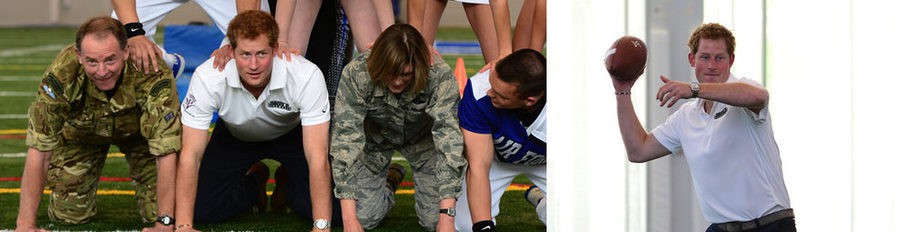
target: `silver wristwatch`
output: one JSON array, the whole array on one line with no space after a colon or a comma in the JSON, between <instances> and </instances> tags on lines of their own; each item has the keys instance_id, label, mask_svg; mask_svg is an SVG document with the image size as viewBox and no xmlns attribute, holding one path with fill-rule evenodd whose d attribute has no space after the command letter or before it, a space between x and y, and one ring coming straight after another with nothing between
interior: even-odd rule
<instances>
[{"instance_id":1,"label":"silver wristwatch","mask_svg":"<svg viewBox=\"0 0 900 232\"><path fill-rule=\"evenodd\" d=\"M700 88L700 86L698 82L695 81L690 83L690 88L692 92L692 94L691 98L697 98L699 94Z\"/></svg>"},{"instance_id":2,"label":"silver wristwatch","mask_svg":"<svg viewBox=\"0 0 900 232\"><path fill-rule=\"evenodd\" d=\"M446 214L451 217L455 217L456 213L456 209L454 208L448 208L444 209L440 209L439 212L439 213Z\"/></svg>"},{"instance_id":3,"label":"silver wristwatch","mask_svg":"<svg viewBox=\"0 0 900 232\"><path fill-rule=\"evenodd\" d=\"M316 218L313 224L315 229L323 230L330 229L331 225L329 221L321 218L317 219Z\"/></svg>"}]
</instances>

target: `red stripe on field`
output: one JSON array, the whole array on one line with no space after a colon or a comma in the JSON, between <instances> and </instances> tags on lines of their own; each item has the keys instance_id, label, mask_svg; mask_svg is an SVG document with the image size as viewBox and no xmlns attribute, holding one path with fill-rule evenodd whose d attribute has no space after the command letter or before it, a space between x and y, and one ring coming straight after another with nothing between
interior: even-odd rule
<instances>
[{"instance_id":1,"label":"red stripe on field","mask_svg":"<svg viewBox=\"0 0 900 232\"><path fill-rule=\"evenodd\" d=\"M24 139L27 137L24 135L0 135L0 139Z\"/></svg>"}]
</instances>

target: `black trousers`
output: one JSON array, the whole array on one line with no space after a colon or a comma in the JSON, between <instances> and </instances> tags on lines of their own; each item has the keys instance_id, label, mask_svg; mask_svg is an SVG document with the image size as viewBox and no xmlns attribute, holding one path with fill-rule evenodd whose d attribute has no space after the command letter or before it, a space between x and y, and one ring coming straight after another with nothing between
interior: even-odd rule
<instances>
[{"instance_id":1,"label":"black trousers","mask_svg":"<svg viewBox=\"0 0 900 232\"><path fill-rule=\"evenodd\" d=\"M785 218L751 230L745 230L743 231L762 232L796 232L795 219L793 217ZM714 225L710 225L705 232L726 232L722 230Z\"/></svg>"},{"instance_id":2,"label":"black trousers","mask_svg":"<svg viewBox=\"0 0 900 232\"><path fill-rule=\"evenodd\" d=\"M194 220L198 223L217 223L233 217L249 210L257 200L258 192L256 180L244 175L248 169L250 165L267 158L276 160L285 168L289 181L285 186L286 204L303 218L312 220L312 206L310 197L309 178L309 169L303 152L301 126L298 126L288 133L270 141L254 142L248 142L237 139L229 131L220 117L216 125L201 161L196 199ZM332 196L332 223L341 223L341 214L339 200Z\"/></svg>"}]
</instances>

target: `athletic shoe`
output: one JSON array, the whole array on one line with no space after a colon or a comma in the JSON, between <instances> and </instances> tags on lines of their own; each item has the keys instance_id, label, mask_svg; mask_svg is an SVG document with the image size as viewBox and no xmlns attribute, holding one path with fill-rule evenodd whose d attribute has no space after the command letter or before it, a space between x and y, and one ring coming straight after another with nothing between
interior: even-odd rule
<instances>
[{"instance_id":1,"label":"athletic shoe","mask_svg":"<svg viewBox=\"0 0 900 232\"><path fill-rule=\"evenodd\" d=\"M543 191L535 185L530 186L525 192L525 196L526 200L534 206L536 207L545 197L545 195Z\"/></svg>"},{"instance_id":2,"label":"athletic shoe","mask_svg":"<svg viewBox=\"0 0 900 232\"><path fill-rule=\"evenodd\" d=\"M258 190L258 196L257 200L253 206L251 210L255 213L260 212L265 212L266 207L268 202L266 190L266 185L268 181L269 175L269 169L263 162L258 162L251 165L245 174L247 177L252 179L257 185Z\"/></svg>"},{"instance_id":3,"label":"athletic shoe","mask_svg":"<svg viewBox=\"0 0 900 232\"><path fill-rule=\"evenodd\" d=\"M277 168L274 174L275 183L276 183L271 199L270 212L277 213L287 213L288 209L286 206L286 196L283 189L287 188L288 182L288 176L285 169L283 165Z\"/></svg>"},{"instance_id":4,"label":"athletic shoe","mask_svg":"<svg viewBox=\"0 0 900 232\"><path fill-rule=\"evenodd\" d=\"M175 53L170 54L174 57L174 61L172 64L171 68L173 72L173 78L177 80L183 74L186 64L185 58L182 55Z\"/></svg>"},{"instance_id":5,"label":"athletic shoe","mask_svg":"<svg viewBox=\"0 0 900 232\"><path fill-rule=\"evenodd\" d=\"M392 163L389 167L387 177L386 184L391 190L395 192L404 178L405 174L405 168L397 163Z\"/></svg>"}]
</instances>

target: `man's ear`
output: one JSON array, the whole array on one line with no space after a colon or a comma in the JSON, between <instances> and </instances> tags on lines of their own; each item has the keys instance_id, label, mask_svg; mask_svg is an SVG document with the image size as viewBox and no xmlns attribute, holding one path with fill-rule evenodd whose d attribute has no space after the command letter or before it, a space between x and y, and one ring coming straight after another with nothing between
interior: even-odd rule
<instances>
[{"instance_id":1,"label":"man's ear","mask_svg":"<svg viewBox=\"0 0 900 232\"><path fill-rule=\"evenodd\" d=\"M691 67L695 67L695 61L694 57L695 58L694 54L689 52L688 57L689 62Z\"/></svg>"},{"instance_id":2,"label":"man's ear","mask_svg":"<svg viewBox=\"0 0 900 232\"><path fill-rule=\"evenodd\" d=\"M543 97L545 93L542 93L536 96L530 96L525 98L525 105L528 107L530 107L534 105Z\"/></svg>"}]
</instances>

